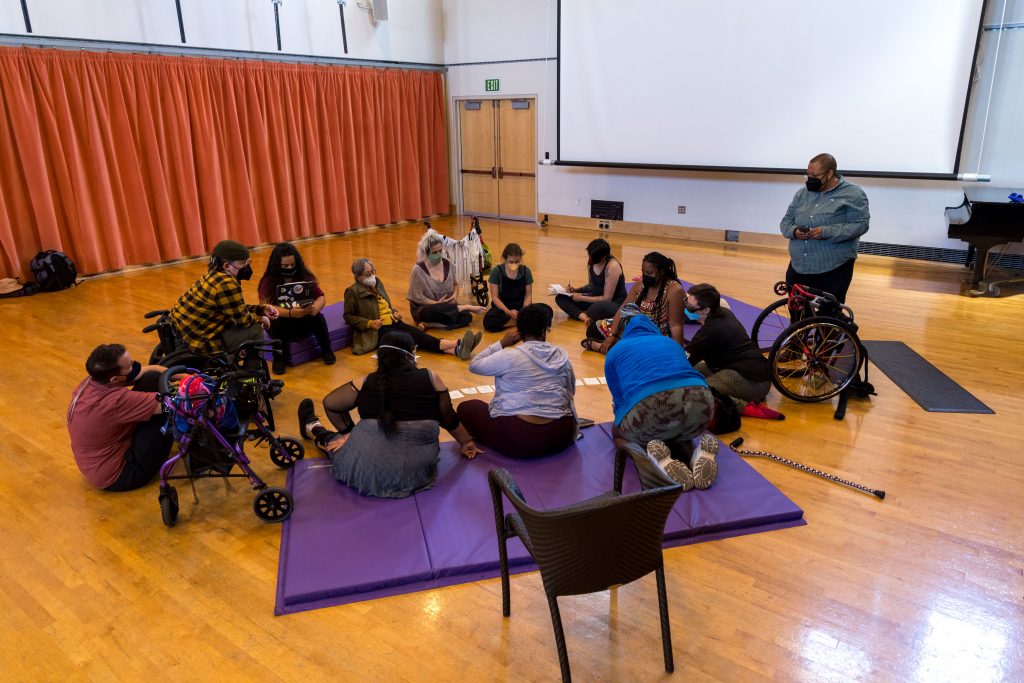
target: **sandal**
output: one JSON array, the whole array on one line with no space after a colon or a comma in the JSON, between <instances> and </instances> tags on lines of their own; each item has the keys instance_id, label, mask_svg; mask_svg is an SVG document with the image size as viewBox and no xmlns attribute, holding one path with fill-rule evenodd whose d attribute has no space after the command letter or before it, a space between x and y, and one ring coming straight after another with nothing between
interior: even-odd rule
<instances>
[{"instance_id":1,"label":"sandal","mask_svg":"<svg viewBox=\"0 0 1024 683\"><path fill-rule=\"evenodd\" d=\"M581 347L585 350L596 352L600 353L600 343L595 340L588 338L584 338L581 342ZM598 344L598 349L593 348L593 344Z\"/></svg>"}]
</instances>

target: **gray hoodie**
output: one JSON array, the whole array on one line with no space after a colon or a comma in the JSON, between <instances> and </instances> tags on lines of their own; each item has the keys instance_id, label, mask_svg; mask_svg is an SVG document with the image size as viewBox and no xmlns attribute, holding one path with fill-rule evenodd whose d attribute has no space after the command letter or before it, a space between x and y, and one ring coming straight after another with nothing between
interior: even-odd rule
<instances>
[{"instance_id":1,"label":"gray hoodie","mask_svg":"<svg viewBox=\"0 0 1024 683\"><path fill-rule=\"evenodd\" d=\"M546 342L527 341L507 348L502 348L500 342L493 343L478 354L469 364L470 371L476 374L495 377L496 391L489 409L491 417L527 415L553 419L576 414L573 399L576 383L575 375L566 350Z\"/></svg>"}]
</instances>

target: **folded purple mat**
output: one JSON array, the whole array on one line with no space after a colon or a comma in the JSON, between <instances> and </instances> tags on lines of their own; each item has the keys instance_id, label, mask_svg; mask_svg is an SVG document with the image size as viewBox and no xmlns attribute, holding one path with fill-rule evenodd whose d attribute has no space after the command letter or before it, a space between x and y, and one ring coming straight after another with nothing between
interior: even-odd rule
<instances>
[{"instance_id":1,"label":"folded purple mat","mask_svg":"<svg viewBox=\"0 0 1024 683\"><path fill-rule=\"evenodd\" d=\"M513 473L529 505L547 509L579 501L611 490L613 481L614 452L608 424L585 429L583 440L560 454L535 460L513 460L488 451L470 462L462 458L454 441L442 444L437 486L406 499L377 499L360 495L334 479L325 459L300 460L288 474L288 487L295 499L295 512L283 526L275 613L284 614L483 579L498 576L498 553L487 471L501 466ZM684 493L666 521L666 547L804 524L801 510L724 444L719 453L720 480L709 490ZM509 543L511 572L518 573L535 568L520 541ZM640 489L634 467L627 463L623 491L630 492Z\"/></svg>"}]
</instances>

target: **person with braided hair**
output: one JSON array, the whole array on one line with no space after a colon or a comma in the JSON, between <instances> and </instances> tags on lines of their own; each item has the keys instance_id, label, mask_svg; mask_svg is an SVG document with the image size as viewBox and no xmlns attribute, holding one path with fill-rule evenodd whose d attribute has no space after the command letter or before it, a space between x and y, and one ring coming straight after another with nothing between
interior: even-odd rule
<instances>
[{"instance_id":1,"label":"person with braided hair","mask_svg":"<svg viewBox=\"0 0 1024 683\"><path fill-rule=\"evenodd\" d=\"M645 254L642 264L642 279L630 292L624 304L634 304L650 319L663 335L671 338L682 346L684 342L684 305L685 293L679 281L674 260L656 251ZM604 323L604 330L600 321L588 327L588 337L582 343L583 348L605 354L617 342L621 334L621 306L610 323Z\"/></svg>"},{"instance_id":2,"label":"person with braided hair","mask_svg":"<svg viewBox=\"0 0 1024 683\"><path fill-rule=\"evenodd\" d=\"M381 337L377 352L378 369L356 382L351 381L333 391L322 400L328 418L337 431L329 430L321 424L311 399L303 399L298 407L299 428L303 438L310 439L331 460L334 477L365 495L390 498L406 497L417 491L432 488L436 482L439 456L439 434L442 427L458 441L462 455L470 460L482 452L462 425L453 407L445 384L433 371L416 367L416 345L406 332L391 331ZM358 413L359 422L355 423L350 414L354 408Z\"/></svg>"}]
</instances>

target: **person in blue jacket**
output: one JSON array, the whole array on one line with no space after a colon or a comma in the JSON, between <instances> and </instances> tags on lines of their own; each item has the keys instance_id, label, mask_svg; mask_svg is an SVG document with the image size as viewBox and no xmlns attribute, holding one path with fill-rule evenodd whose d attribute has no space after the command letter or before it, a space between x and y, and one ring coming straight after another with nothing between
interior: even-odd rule
<instances>
[{"instance_id":1,"label":"person in blue jacket","mask_svg":"<svg viewBox=\"0 0 1024 683\"><path fill-rule=\"evenodd\" d=\"M637 306L628 304L621 309L620 316L623 322L618 341L608 352L605 361L606 380L613 399L614 421L613 436L617 444L627 441L644 445L670 476L688 490L694 487L705 489L711 486L717 476L717 438L705 433L697 450L693 448L692 439L704 433L714 416L714 398L703 376L691 366L682 347L674 340L665 336Z\"/></svg>"}]
</instances>

